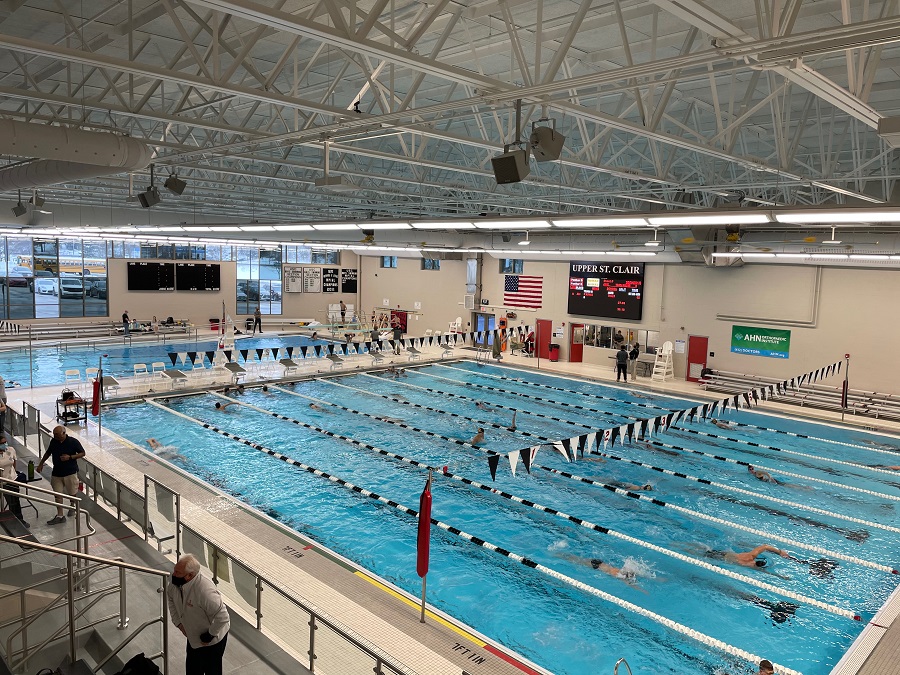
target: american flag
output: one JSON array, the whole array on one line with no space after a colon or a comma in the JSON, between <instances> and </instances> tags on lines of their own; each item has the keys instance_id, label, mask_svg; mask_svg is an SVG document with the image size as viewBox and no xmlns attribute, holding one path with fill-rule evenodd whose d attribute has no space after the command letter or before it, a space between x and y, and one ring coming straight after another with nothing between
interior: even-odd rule
<instances>
[{"instance_id":1,"label":"american flag","mask_svg":"<svg viewBox=\"0 0 900 675\"><path fill-rule=\"evenodd\" d=\"M542 307L542 277L536 276L512 275L505 275L504 286L504 304L514 307L531 308L538 309Z\"/></svg>"}]
</instances>

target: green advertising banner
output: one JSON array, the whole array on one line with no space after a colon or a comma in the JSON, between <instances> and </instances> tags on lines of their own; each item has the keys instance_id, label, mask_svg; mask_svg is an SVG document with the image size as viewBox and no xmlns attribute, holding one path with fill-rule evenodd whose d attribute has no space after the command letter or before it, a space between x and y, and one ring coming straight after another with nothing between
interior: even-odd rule
<instances>
[{"instance_id":1,"label":"green advertising banner","mask_svg":"<svg viewBox=\"0 0 900 675\"><path fill-rule=\"evenodd\" d=\"M744 354L780 358L789 358L791 330L783 330L733 325L731 343L731 352Z\"/></svg>"}]
</instances>

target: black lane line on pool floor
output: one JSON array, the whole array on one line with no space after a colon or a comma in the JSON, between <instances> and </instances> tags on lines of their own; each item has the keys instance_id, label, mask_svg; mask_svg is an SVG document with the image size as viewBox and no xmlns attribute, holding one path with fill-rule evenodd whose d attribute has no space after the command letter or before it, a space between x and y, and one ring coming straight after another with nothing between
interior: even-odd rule
<instances>
[{"instance_id":1,"label":"black lane line on pool floor","mask_svg":"<svg viewBox=\"0 0 900 675\"><path fill-rule=\"evenodd\" d=\"M900 528L885 525L853 517L756 492L678 472L631 459L588 450L588 453L653 470L660 473L766 500L838 519L892 532L900 533ZM508 427L498 424L479 420L437 408L395 398L389 395L362 389L323 378L316 378L319 382L388 400L401 404L448 416L469 420L478 424L508 431ZM514 433L552 445L560 442L553 439L518 429ZM559 470L533 464L534 467L583 482L591 482L591 480ZM275 387L292 395L301 395L280 387ZM843 534L847 531L840 528L832 528ZM596 483L602 487L607 484Z\"/></svg>"},{"instance_id":2,"label":"black lane line on pool floor","mask_svg":"<svg viewBox=\"0 0 900 675\"><path fill-rule=\"evenodd\" d=\"M752 663L759 661L760 657L688 627L642 607L577 580L525 557L502 548L432 517L431 524L481 547L505 557L632 612L649 618L685 636L728 653L738 656ZM146 402L179 416L218 434L257 450L314 475L321 477L366 497L383 503L411 516L418 517L418 512L385 497L291 458L276 451L218 428L214 425L173 410L148 398ZM803 675L799 672L779 666L780 671L793 675ZM366 446L352 439L345 439L356 445ZM344 438L330 432L322 432L333 437Z\"/></svg>"},{"instance_id":3,"label":"black lane line on pool floor","mask_svg":"<svg viewBox=\"0 0 900 675\"><path fill-rule=\"evenodd\" d=\"M680 446L665 443L655 440L644 441L653 445L682 451L692 454L742 466L749 466L769 472L809 481L825 484L841 490L847 490L866 494L893 501L900 501L900 497L846 485L835 482L794 473L758 464L730 458Z\"/></svg>"},{"instance_id":4,"label":"black lane line on pool floor","mask_svg":"<svg viewBox=\"0 0 900 675\"><path fill-rule=\"evenodd\" d=\"M705 561L665 548L587 520L492 487L460 475L442 471L425 463L319 427L240 400L240 405L255 411L341 440L416 467L428 469L449 478L591 530L613 537L759 588L782 595L846 618L860 620L859 614L824 602L711 564ZM841 555L824 549L755 529L746 527L681 507L612 486L603 486L620 495L650 502L659 507L668 508L700 518L787 543L793 546L836 557ZM320 399L276 387L279 391L324 405L385 422L384 418ZM398 422L387 422L397 426L447 440L468 448L483 450L463 441ZM502 456L502 452L486 451L491 454ZM852 562L858 560L849 556L842 557Z\"/></svg>"},{"instance_id":5,"label":"black lane line on pool floor","mask_svg":"<svg viewBox=\"0 0 900 675\"><path fill-rule=\"evenodd\" d=\"M897 472L877 467L873 467L848 461L814 455L760 443L702 431L681 426L677 430L684 432L700 436L724 440L751 447L772 450L777 452L820 461L833 463L845 466L888 475L897 478Z\"/></svg>"},{"instance_id":6,"label":"black lane line on pool floor","mask_svg":"<svg viewBox=\"0 0 900 675\"><path fill-rule=\"evenodd\" d=\"M543 419L547 419L583 429L590 430L594 428L586 424L575 422L561 418L516 408L495 403L491 403L492 406L498 409L506 410ZM403 386L409 387L422 390L442 396L463 400L477 404L479 400L467 396L412 384L407 382L402 382ZM379 381L385 381L368 373L355 373L367 377L371 377Z\"/></svg>"}]
</instances>

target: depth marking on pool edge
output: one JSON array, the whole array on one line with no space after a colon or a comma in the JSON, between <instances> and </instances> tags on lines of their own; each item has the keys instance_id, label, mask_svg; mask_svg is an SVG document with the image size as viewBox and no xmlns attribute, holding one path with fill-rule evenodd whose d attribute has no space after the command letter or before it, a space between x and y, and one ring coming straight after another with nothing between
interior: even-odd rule
<instances>
[{"instance_id":1,"label":"depth marking on pool edge","mask_svg":"<svg viewBox=\"0 0 900 675\"><path fill-rule=\"evenodd\" d=\"M520 564L524 565L610 603L659 623L673 631L752 663L758 663L762 657L696 630L636 604L582 582L520 555L497 546L489 542L436 519L432 518L431 523L447 532ZM218 427L162 405L149 397L146 402L225 437L253 448L291 465L345 487L365 497L379 501L410 515L417 516L418 512L406 506L337 477L293 459L267 447L218 428ZM787 675L803 675L798 671L776 664L777 672ZM211 390L210 394L222 398L227 398ZM352 439L345 439L357 445L365 445ZM341 438L337 433L325 432L331 436ZM251 408L256 406L241 404ZM270 416L278 417L277 413Z\"/></svg>"}]
</instances>

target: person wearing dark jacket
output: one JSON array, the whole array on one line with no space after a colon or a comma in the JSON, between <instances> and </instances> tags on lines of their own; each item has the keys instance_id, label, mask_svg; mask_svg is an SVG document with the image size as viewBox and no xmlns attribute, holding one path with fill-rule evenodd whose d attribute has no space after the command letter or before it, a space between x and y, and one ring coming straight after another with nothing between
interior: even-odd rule
<instances>
[{"instance_id":1,"label":"person wearing dark jacket","mask_svg":"<svg viewBox=\"0 0 900 675\"><path fill-rule=\"evenodd\" d=\"M620 348L616 355L617 383L623 378L627 383L627 367L629 356L624 343Z\"/></svg>"},{"instance_id":2,"label":"person wearing dark jacket","mask_svg":"<svg viewBox=\"0 0 900 675\"><path fill-rule=\"evenodd\" d=\"M631 376L631 380L635 382L636 376L636 366L638 358L640 354L639 343L634 343L632 350L629 353L629 371Z\"/></svg>"}]
</instances>

